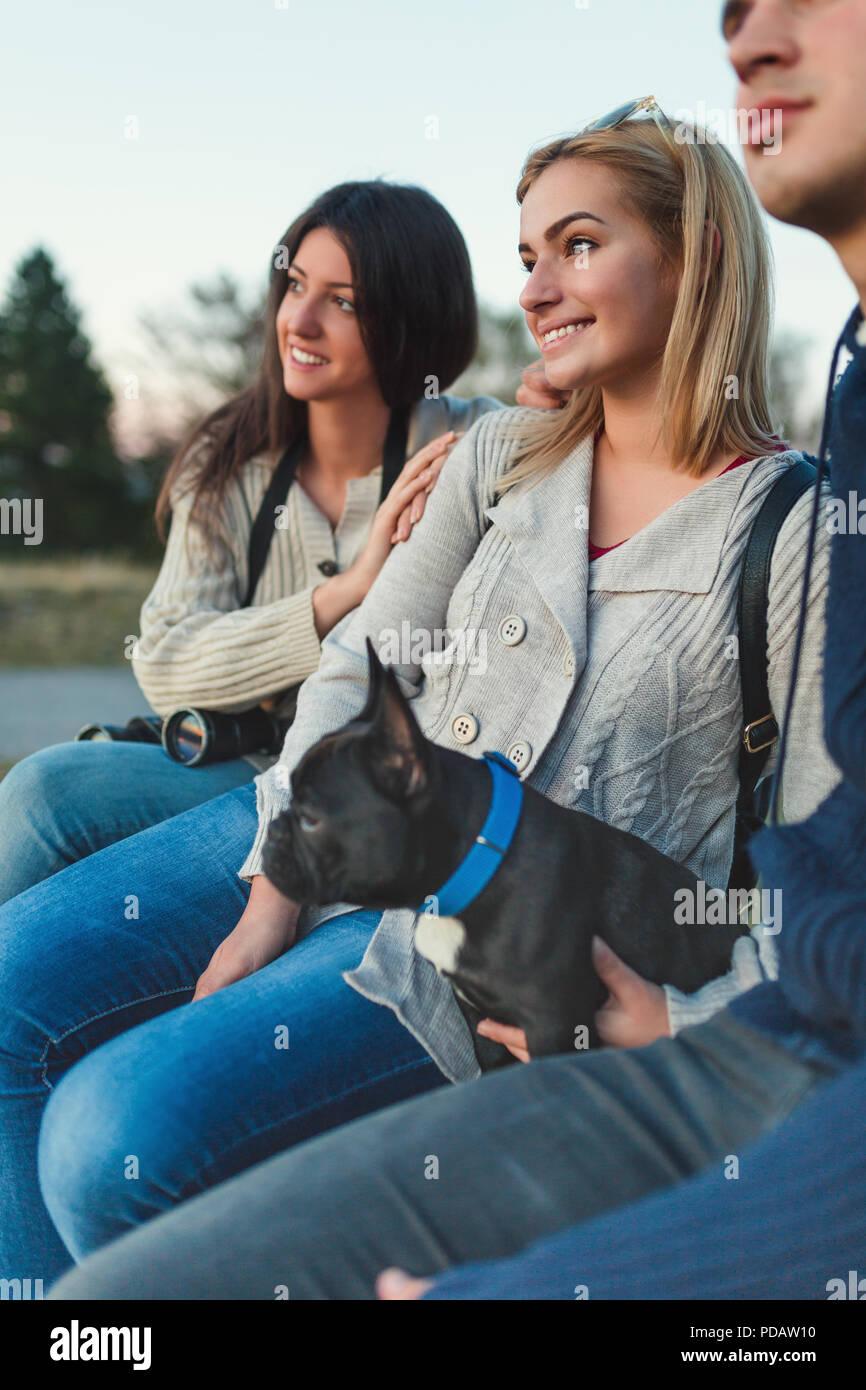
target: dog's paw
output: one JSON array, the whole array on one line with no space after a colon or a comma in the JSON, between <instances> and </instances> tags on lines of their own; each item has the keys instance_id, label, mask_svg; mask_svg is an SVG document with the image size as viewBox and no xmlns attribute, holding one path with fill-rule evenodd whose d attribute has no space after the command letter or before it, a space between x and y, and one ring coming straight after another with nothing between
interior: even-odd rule
<instances>
[{"instance_id":1,"label":"dog's paw","mask_svg":"<svg viewBox=\"0 0 866 1390\"><path fill-rule=\"evenodd\" d=\"M434 914L425 914L420 917L415 929L415 943L419 953L429 960L441 974L450 975L456 973L458 960L466 939L466 931L459 919L452 917L440 917Z\"/></svg>"}]
</instances>

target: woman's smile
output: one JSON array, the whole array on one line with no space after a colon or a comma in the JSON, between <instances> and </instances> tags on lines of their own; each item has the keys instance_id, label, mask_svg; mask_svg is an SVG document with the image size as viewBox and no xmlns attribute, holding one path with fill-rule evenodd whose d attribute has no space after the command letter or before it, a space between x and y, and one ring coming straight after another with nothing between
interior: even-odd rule
<instances>
[{"instance_id":1,"label":"woman's smile","mask_svg":"<svg viewBox=\"0 0 866 1390\"><path fill-rule=\"evenodd\" d=\"M572 320L564 325L555 325L546 330L539 329L541 351L545 354L557 350L562 346L571 342L577 336L586 332L596 321L592 318Z\"/></svg>"},{"instance_id":2,"label":"woman's smile","mask_svg":"<svg viewBox=\"0 0 866 1390\"><path fill-rule=\"evenodd\" d=\"M588 158L580 161L563 160L550 165L532 182L522 202L519 253L528 277L519 299L528 326L542 353L551 386L563 389L607 387L656 372L671 328L679 277L664 264L651 230L625 199L616 174Z\"/></svg>"},{"instance_id":3,"label":"woman's smile","mask_svg":"<svg viewBox=\"0 0 866 1390\"><path fill-rule=\"evenodd\" d=\"M315 370L329 363L330 359L319 354L315 354L295 344L290 344L286 359L287 364L303 371Z\"/></svg>"}]
</instances>

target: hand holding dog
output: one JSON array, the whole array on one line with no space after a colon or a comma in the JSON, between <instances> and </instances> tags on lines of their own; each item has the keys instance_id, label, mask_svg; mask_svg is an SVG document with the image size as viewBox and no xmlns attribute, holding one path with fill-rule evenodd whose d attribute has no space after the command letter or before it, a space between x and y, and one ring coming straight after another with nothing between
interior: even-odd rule
<instances>
[{"instance_id":1,"label":"hand holding dog","mask_svg":"<svg viewBox=\"0 0 866 1390\"><path fill-rule=\"evenodd\" d=\"M526 1035L523 1029L498 1023L489 1018L484 1018L477 1026L477 1032L487 1038L506 1047L509 1052L519 1061L526 1063L531 1061Z\"/></svg>"},{"instance_id":2,"label":"hand holding dog","mask_svg":"<svg viewBox=\"0 0 866 1390\"><path fill-rule=\"evenodd\" d=\"M642 1046L670 1033L666 996L662 988L645 980L622 961L597 935L592 941L593 965L597 973L610 992L606 1002L596 1015L595 1022L602 1043L608 1046L623 1047ZM517 1060L527 1063L530 1059L526 1036L522 1029L500 1024L488 1018L479 1023L477 1031L484 1036L506 1047Z\"/></svg>"},{"instance_id":3,"label":"hand holding dog","mask_svg":"<svg viewBox=\"0 0 866 1390\"><path fill-rule=\"evenodd\" d=\"M592 942L592 958L595 971L610 992L608 999L596 1015L595 1024L603 1045L626 1048L644 1046L663 1036L671 1036L665 992L661 987L646 980L629 967L600 937L594 936Z\"/></svg>"}]
</instances>

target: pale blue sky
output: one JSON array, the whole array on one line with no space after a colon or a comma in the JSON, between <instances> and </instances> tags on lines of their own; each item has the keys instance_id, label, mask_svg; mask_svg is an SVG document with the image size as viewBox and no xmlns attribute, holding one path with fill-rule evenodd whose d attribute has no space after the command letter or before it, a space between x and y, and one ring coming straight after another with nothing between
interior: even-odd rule
<instances>
[{"instance_id":1,"label":"pale blue sky","mask_svg":"<svg viewBox=\"0 0 866 1390\"><path fill-rule=\"evenodd\" d=\"M516 250L518 219L513 189L527 149L553 135L576 128L625 100L653 92L669 112L731 108L735 85L720 36L715 0L479 0L286 0L149 0L101 5L44 0L5 11L3 37L0 275L4 287L14 262L37 241L50 247L85 314L85 325L115 386L134 368L140 309L171 308L191 281L226 267L251 285L263 282L271 248L290 219L319 191L346 178L382 176L424 184L446 204L467 236L480 296L499 307L514 304L522 283ZM812 395L819 400L832 341L856 298L831 251L813 236L772 224L778 271L778 323L814 337ZM425 138L430 116L438 119L438 139ZM138 138L124 137L130 116L138 121Z\"/></svg>"}]
</instances>

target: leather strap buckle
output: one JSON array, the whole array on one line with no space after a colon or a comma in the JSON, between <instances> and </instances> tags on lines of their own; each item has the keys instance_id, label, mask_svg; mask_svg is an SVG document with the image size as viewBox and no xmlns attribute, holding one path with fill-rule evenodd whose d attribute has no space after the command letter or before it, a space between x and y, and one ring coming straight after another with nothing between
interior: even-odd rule
<instances>
[{"instance_id":1,"label":"leather strap buckle","mask_svg":"<svg viewBox=\"0 0 866 1390\"><path fill-rule=\"evenodd\" d=\"M751 754L756 753L771 746L778 740L779 732L774 714L772 712L745 726L743 737L743 743L747 751ZM752 742L752 731L769 722L772 724L775 730L772 736L764 742L756 744Z\"/></svg>"}]
</instances>

